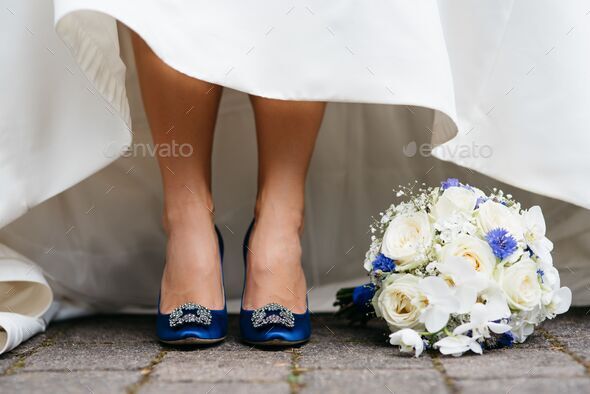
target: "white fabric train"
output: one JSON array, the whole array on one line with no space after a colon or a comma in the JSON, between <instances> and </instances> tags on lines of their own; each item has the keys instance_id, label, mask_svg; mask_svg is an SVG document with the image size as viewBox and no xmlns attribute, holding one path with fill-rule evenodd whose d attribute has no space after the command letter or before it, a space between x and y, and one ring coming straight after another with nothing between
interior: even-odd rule
<instances>
[{"instance_id":1,"label":"white fabric train","mask_svg":"<svg viewBox=\"0 0 590 394\"><path fill-rule=\"evenodd\" d=\"M499 1L484 5L470 1L370 2L338 0L316 3L276 1L141 1L96 0L1 0L0 35L3 51L0 72L0 234L2 257L0 266L0 336L0 354L40 331L53 316L154 306L163 259L164 238L159 224L161 197L157 167L153 158L140 155L116 159L126 146L143 147L151 142L139 95L127 30L116 25L115 17L139 32L161 58L182 72L241 91L274 98L330 101L310 171L307 201L304 265L311 287L310 298L312 310L329 310L335 289L344 284L361 282L368 218L391 201L391 187L415 179L433 184L451 175L483 188L499 186L512 191L524 204L543 206L563 283L573 289L575 304L590 304L590 294L585 289L590 273L590 213L590 183L590 163L587 159L590 87L586 72L590 67L588 1ZM230 299L239 297L242 271L239 250L242 234L251 218L255 184L255 150L252 114L244 94L227 89L222 101L216 139L214 165L217 220L227 241L226 286ZM432 145L436 156L450 162L434 159L428 152Z\"/></svg>"}]
</instances>

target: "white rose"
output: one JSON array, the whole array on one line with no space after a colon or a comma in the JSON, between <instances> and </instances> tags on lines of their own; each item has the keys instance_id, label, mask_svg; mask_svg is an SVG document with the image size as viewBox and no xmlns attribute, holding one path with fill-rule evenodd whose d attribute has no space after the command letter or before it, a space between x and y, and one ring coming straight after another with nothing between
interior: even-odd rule
<instances>
[{"instance_id":1,"label":"white rose","mask_svg":"<svg viewBox=\"0 0 590 394\"><path fill-rule=\"evenodd\" d=\"M497 274L497 281L506 296L509 305L513 310L530 311L540 306L542 293L541 286L539 282L536 263L529 259L524 259L508 267L498 267Z\"/></svg>"},{"instance_id":2,"label":"white rose","mask_svg":"<svg viewBox=\"0 0 590 394\"><path fill-rule=\"evenodd\" d=\"M485 235L486 234L493 229L502 228L506 230L518 241L523 240L523 228L521 218L517 213L504 205L491 200L488 200L481 204L477 212L478 225Z\"/></svg>"},{"instance_id":3,"label":"white rose","mask_svg":"<svg viewBox=\"0 0 590 394\"><path fill-rule=\"evenodd\" d=\"M432 236L431 225L427 214L423 212L412 213L396 216L389 224L383 238L382 247L381 251L387 257L395 260L396 268L397 271L405 271L416 267L422 263L425 259L424 250L432 244Z\"/></svg>"},{"instance_id":4,"label":"white rose","mask_svg":"<svg viewBox=\"0 0 590 394\"><path fill-rule=\"evenodd\" d=\"M454 240L443 247L440 252L440 260L443 261L451 259L453 257L462 257L466 259L472 264L476 271L481 273L490 278L493 274L496 263L496 259L488 243L474 236L466 235L461 235Z\"/></svg>"},{"instance_id":5,"label":"white rose","mask_svg":"<svg viewBox=\"0 0 590 394\"><path fill-rule=\"evenodd\" d=\"M450 187L444 191L436 203L433 210L433 214L438 223L447 219L454 214L458 212L468 213L469 214L474 210L478 197L475 192L464 187Z\"/></svg>"},{"instance_id":6,"label":"white rose","mask_svg":"<svg viewBox=\"0 0 590 394\"><path fill-rule=\"evenodd\" d=\"M422 326L419 320L420 314L423 308L421 302L422 298L418 286L419 278L409 274L392 274L383 281L382 286L373 299L373 304L378 316L383 317L393 332L405 328L414 328Z\"/></svg>"},{"instance_id":7,"label":"white rose","mask_svg":"<svg viewBox=\"0 0 590 394\"><path fill-rule=\"evenodd\" d=\"M423 352L424 348L424 343L421 337L415 330L411 329L402 329L390 335L390 343L393 345L399 345L401 352L415 352L415 356L417 357Z\"/></svg>"}]
</instances>

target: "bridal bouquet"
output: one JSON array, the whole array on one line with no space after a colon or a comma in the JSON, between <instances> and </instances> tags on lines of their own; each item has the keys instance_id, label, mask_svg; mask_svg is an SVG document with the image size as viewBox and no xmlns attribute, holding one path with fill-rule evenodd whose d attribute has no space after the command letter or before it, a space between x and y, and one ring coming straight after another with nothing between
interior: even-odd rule
<instances>
[{"instance_id":1,"label":"bridal bouquet","mask_svg":"<svg viewBox=\"0 0 590 394\"><path fill-rule=\"evenodd\" d=\"M560 277L552 262L552 243L545 236L545 221L538 205L525 210L509 195L495 189L488 195L475 187L461 183L456 179L449 179L437 187L420 188L414 193L410 187L399 188L397 197L407 196L407 201L391 205L370 228L371 244L363 265L369 273L371 283L352 289L340 289L335 304L340 306L340 314L361 322L376 316L385 319L391 331L390 344L399 346L402 352L414 352L417 357L427 348L437 349L443 354L460 355L469 351L481 354L484 348L496 348L524 341L539 323L567 311L571 303L571 290L560 286Z\"/></svg>"}]
</instances>

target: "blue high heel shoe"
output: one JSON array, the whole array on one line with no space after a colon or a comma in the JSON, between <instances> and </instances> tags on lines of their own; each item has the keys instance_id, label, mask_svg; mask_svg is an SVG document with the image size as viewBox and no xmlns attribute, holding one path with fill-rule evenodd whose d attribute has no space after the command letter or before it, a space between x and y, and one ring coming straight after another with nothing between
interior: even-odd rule
<instances>
[{"instance_id":1,"label":"blue high heel shoe","mask_svg":"<svg viewBox=\"0 0 590 394\"><path fill-rule=\"evenodd\" d=\"M162 314L159 307L160 301L158 296L158 309L156 327L158 339L162 342L174 345L196 345L213 344L224 340L227 334L228 320L227 310L224 301L224 308L221 310L211 310L201 305L192 302L188 302L175 308L170 314ZM222 265L224 249L223 240L218 228L215 226L219 247L221 265Z\"/></svg>"},{"instance_id":2,"label":"blue high heel shoe","mask_svg":"<svg viewBox=\"0 0 590 394\"><path fill-rule=\"evenodd\" d=\"M311 333L311 326L309 308L302 314L294 313L284 306L276 303L271 303L255 310L247 310L243 309L243 293L242 295L242 305L240 313L240 330L243 341L253 345L270 346L291 346L304 343L309 340ZM253 220L246 233L243 248L243 254L245 267L244 280L244 288L246 283L247 259L249 240L254 224Z\"/></svg>"}]
</instances>

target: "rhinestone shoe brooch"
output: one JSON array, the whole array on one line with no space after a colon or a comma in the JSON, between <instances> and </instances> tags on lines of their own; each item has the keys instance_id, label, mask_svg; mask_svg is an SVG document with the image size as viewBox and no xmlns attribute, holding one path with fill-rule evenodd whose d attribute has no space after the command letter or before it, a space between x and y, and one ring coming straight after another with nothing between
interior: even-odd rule
<instances>
[{"instance_id":1,"label":"rhinestone shoe brooch","mask_svg":"<svg viewBox=\"0 0 590 394\"><path fill-rule=\"evenodd\" d=\"M212 315L209 309L201 305L193 303L185 303L176 308L170 313L169 322L169 326L172 328L185 324L198 324L206 326L211 325L212 319Z\"/></svg>"},{"instance_id":2,"label":"rhinestone shoe brooch","mask_svg":"<svg viewBox=\"0 0 590 394\"><path fill-rule=\"evenodd\" d=\"M253 328L257 328L273 324L282 325L289 328L293 328L295 325L295 320L292 312L282 305L275 303L271 303L255 310L254 311L251 318Z\"/></svg>"}]
</instances>

